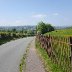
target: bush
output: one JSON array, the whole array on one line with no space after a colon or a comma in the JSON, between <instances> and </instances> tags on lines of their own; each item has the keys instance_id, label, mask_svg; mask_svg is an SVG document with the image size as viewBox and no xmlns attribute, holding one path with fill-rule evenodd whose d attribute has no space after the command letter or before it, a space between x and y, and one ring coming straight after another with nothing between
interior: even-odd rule
<instances>
[{"instance_id":1,"label":"bush","mask_svg":"<svg viewBox=\"0 0 72 72\"><path fill-rule=\"evenodd\" d=\"M36 29L37 33L42 34L46 33L47 32L54 31L54 27L52 26L50 25L52 24L47 24L43 22L39 22L37 26L36 25Z\"/></svg>"}]
</instances>

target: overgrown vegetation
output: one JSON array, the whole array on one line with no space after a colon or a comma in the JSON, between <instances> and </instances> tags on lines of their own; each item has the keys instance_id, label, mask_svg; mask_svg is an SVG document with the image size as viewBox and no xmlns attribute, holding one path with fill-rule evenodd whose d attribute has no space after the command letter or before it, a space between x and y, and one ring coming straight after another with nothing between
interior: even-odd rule
<instances>
[{"instance_id":1,"label":"overgrown vegetation","mask_svg":"<svg viewBox=\"0 0 72 72\"><path fill-rule=\"evenodd\" d=\"M22 72L25 61L25 57L23 55L23 59L22 57L21 62L19 66L20 70L20 72Z\"/></svg>"},{"instance_id":2,"label":"overgrown vegetation","mask_svg":"<svg viewBox=\"0 0 72 72\"><path fill-rule=\"evenodd\" d=\"M35 31L33 30L22 30L24 29L20 30L13 29L11 30L0 30L0 45L9 41L15 39L21 38L29 36L34 36L35 35Z\"/></svg>"},{"instance_id":3,"label":"overgrown vegetation","mask_svg":"<svg viewBox=\"0 0 72 72\"><path fill-rule=\"evenodd\" d=\"M21 61L20 65L19 66L19 72L23 72L24 69L25 71L26 65L26 53L25 53L22 58Z\"/></svg>"},{"instance_id":4,"label":"overgrown vegetation","mask_svg":"<svg viewBox=\"0 0 72 72\"><path fill-rule=\"evenodd\" d=\"M45 70L48 72L63 72L61 68L56 65L58 64L55 64L52 62L44 48L41 48L40 44L37 40L35 41L36 47L36 48L44 64Z\"/></svg>"},{"instance_id":5,"label":"overgrown vegetation","mask_svg":"<svg viewBox=\"0 0 72 72\"><path fill-rule=\"evenodd\" d=\"M52 44L53 51L55 52L56 56L58 59L58 64L61 68L62 66L63 71L66 72L70 72L71 70L71 52L70 41L70 37L72 37L72 28L68 28L66 29L57 30L50 32L49 32L44 35L51 35L49 36L53 37ZM55 60L54 58L53 60Z\"/></svg>"},{"instance_id":6,"label":"overgrown vegetation","mask_svg":"<svg viewBox=\"0 0 72 72\"><path fill-rule=\"evenodd\" d=\"M42 58L44 62L46 70L48 71L48 69L53 72L71 72L71 60L70 62L71 58L71 52L70 41L70 37L72 37L72 28L68 28L59 30L54 30L54 29L50 31L51 30L47 31L49 30L45 31L47 30L43 28L45 28L45 24L42 22L43 23L39 23L38 26L38 33L39 31L38 35L42 34L41 35L41 37L43 33L44 34L44 38L43 36L44 39L40 39L42 37L38 38L41 40L40 41L39 43L36 39L36 47ZM47 51L49 46L48 45L49 43L45 41L49 41L48 37L49 38L52 40L50 40L52 52L53 54L54 55L50 57L52 58L48 57L48 53L47 55L46 50L47 48ZM49 29L50 28L51 29L49 25L49 28L47 27ZM43 48L47 47L46 48L46 49ZM47 40L46 38L47 36ZM43 40L43 44L42 42ZM41 42L41 46L40 44Z\"/></svg>"},{"instance_id":7,"label":"overgrown vegetation","mask_svg":"<svg viewBox=\"0 0 72 72\"><path fill-rule=\"evenodd\" d=\"M29 49L29 47L31 43L29 43L27 48L20 62L19 67L19 72L24 72L26 68L26 62L27 56Z\"/></svg>"}]
</instances>

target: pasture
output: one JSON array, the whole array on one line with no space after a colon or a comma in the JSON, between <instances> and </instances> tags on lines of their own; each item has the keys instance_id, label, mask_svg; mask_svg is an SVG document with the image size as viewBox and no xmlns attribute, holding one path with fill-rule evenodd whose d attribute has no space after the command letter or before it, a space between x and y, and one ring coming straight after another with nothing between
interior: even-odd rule
<instances>
[{"instance_id":1,"label":"pasture","mask_svg":"<svg viewBox=\"0 0 72 72\"><path fill-rule=\"evenodd\" d=\"M65 29L57 30L50 32L46 33L46 35L51 34L49 35L58 36L72 36L72 28L68 28L70 29Z\"/></svg>"}]
</instances>

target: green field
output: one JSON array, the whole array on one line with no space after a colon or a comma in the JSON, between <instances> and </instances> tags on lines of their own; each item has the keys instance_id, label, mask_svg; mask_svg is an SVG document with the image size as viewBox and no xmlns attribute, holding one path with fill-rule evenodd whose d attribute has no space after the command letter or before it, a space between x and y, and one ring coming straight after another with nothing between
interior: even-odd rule
<instances>
[{"instance_id":1,"label":"green field","mask_svg":"<svg viewBox=\"0 0 72 72\"><path fill-rule=\"evenodd\" d=\"M69 58L71 55L71 48L69 44L70 42L70 37L72 37L72 28L69 28L65 29L57 30L50 32L49 32L44 35L49 35L49 33L52 38L52 49L55 54L55 60L54 58L51 60L55 61L56 57L58 61L58 67L59 65L60 69L61 67L64 72L70 72L71 68L70 64L71 66L70 62L70 58ZM67 45L67 43L68 43L68 44Z\"/></svg>"},{"instance_id":2,"label":"green field","mask_svg":"<svg viewBox=\"0 0 72 72\"><path fill-rule=\"evenodd\" d=\"M58 36L72 36L72 28L68 29L57 30L50 32L46 33L46 35L51 34L49 35Z\"/></svg>"}]
</instances>

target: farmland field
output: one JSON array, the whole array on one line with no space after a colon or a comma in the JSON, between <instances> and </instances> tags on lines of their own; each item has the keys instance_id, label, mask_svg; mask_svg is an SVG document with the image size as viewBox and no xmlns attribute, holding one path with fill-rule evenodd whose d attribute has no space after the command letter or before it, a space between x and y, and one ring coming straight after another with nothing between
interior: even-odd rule
<instances>
[{"instance_id":1,"label":"farmland field","mask_svg":"<svg viewBox=\"0 0 72 72\"><path fill-rule=\"evenodd\" d=\"M72 28L68 29L57 30L50 32L46 33L46 35L51 34L49 35L58 36L72 36Z\"/></svg>"}]
</instances>

